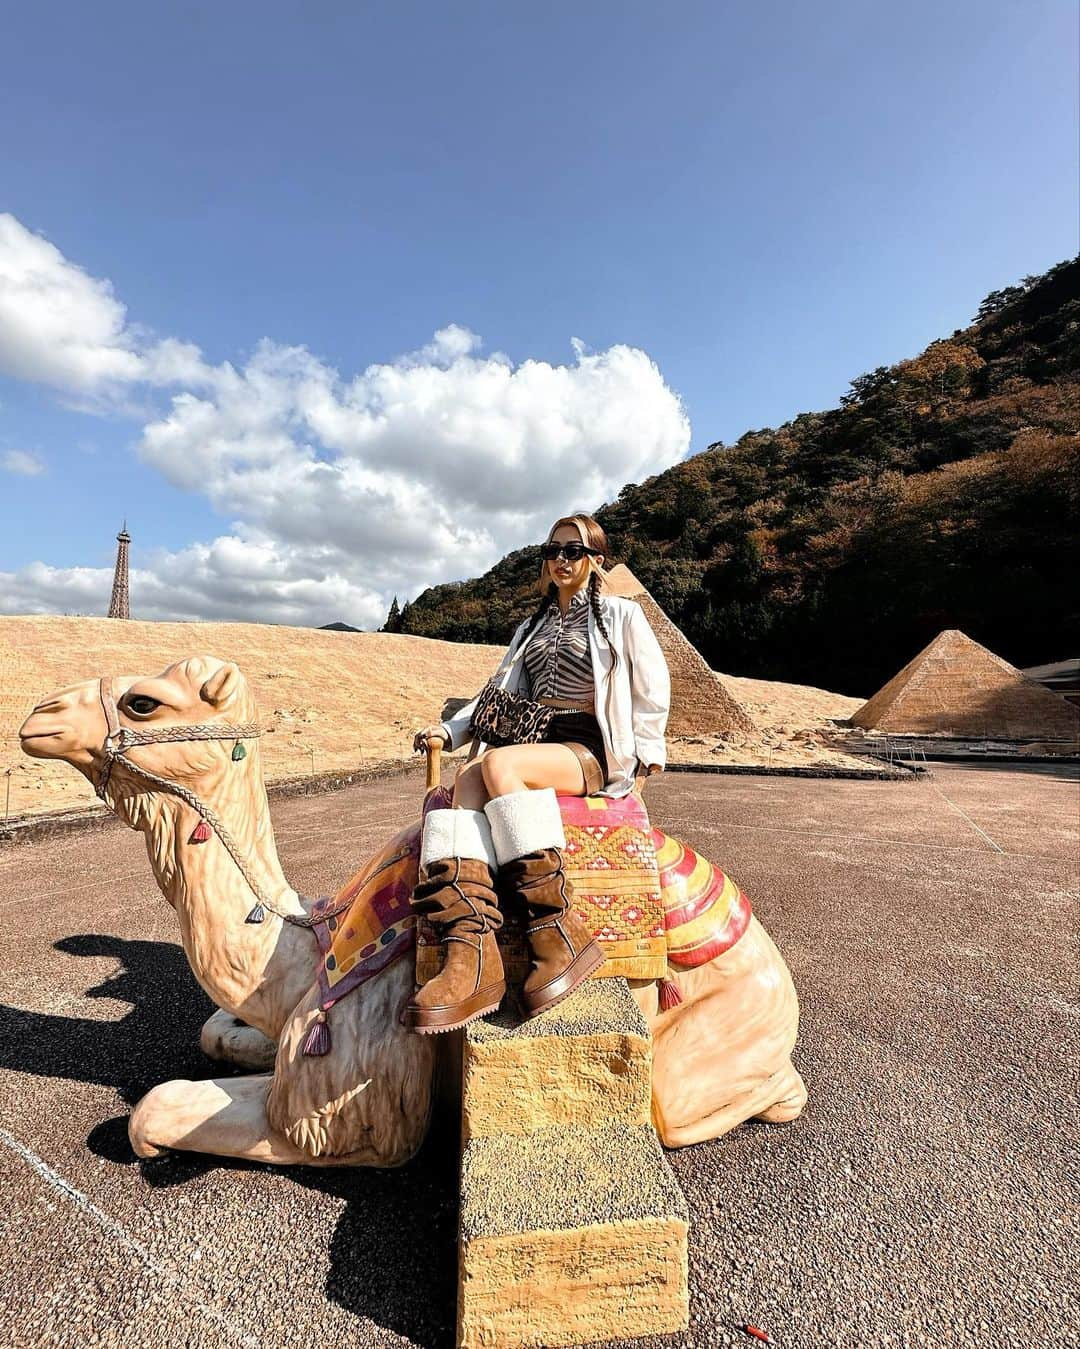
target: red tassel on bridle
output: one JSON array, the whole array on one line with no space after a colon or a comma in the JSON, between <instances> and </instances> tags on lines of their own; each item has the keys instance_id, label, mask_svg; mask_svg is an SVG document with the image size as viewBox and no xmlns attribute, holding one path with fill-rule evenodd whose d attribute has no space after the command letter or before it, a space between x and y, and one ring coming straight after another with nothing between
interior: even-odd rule
<instances>
[{"instance_id":1,"label":"red tassel on bridle","mask_svg":"<svg viewBox=\"0 0 1080 1349\"><path fill-rule=\"evenodd\" d=\"M659 1007L661 1011L668 1011L681 1004L683 1000L681 992L678 986L672 979L662 979L659 984L658 995Z\"/></svg>"},{"instance_id":2,"label":"red tassel on bridle","mask_svg":"<svg viewBox=\"0 0 1080 1349\"><path fill-rule=\"evenodd\" d=\"M310 1028L304 1041L302 1051L304 1056L315 1057L327 1055L331 1048L331 1036L325 1011L320 1011L317 1018Z\"/></svg>"}]
</instances>

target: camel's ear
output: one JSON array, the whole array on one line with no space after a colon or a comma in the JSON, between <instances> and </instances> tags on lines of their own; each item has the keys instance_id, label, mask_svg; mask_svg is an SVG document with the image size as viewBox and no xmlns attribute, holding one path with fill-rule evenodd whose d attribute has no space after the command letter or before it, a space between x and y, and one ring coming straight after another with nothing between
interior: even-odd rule
<instances>
[{"instance_id":1,"label":"camel's ear","mask_svg":"<svg viewBox=\"0 0 1080 1349\"><path fill-rule=\"evenodd\" d=\"M200 692L201 698L215 707L219 707L226 703L238 692L241 681L241 672L234 662L226 662L220 669L203 683Z\"/></svg>"}]
</instances>

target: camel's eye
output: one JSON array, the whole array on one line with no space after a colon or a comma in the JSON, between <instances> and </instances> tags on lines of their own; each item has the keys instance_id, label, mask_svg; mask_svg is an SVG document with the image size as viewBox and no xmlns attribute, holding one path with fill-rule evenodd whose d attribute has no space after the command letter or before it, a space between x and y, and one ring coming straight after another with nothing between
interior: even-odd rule
<instances>
[{"instance_id":1,"label":"camel's eye","mask_svg":"<svg viewBox=\"0 0 1080 1349\"><path fill-rule=\"evenodd\" d=\"M158 708L161 704L158 700L146 695L132 695L125 700L125 710L137 715L148 715Z\"/></svg>"}]
</instances>

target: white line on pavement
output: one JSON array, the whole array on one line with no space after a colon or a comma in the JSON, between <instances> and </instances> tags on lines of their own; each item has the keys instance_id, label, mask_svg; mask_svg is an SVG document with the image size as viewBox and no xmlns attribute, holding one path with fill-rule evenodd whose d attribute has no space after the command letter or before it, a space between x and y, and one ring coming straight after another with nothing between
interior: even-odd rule
<instances>
[{"instance_id":1,"label":"white line on pavement","mask_svg":"<svg viewBox=\"0 0 1080 1349\"><path fill-rule=\"evenodd\" d=\"M952 810L968 823L972 829L984 839L996 852L1004 854L1005 850L1000 846L979 826L957 805L948 798L935 781L931 780L930 785Z\"/></svg>"},{"instance_id":2,"label":"white line on pavement","mask_svg":"<svg viewBox=\"0 0 1080 1349\"><path fill-rule=\"evenodd\" d=\"M23 905L35 905L54 896L65 896L89 889L105 890L111 888L117 881L144 876L148 868L144 867L134 871L101 877L79 885L65 886L27 896L22 895L0 900L0 910Z\"/></svg>"},{"instance_id":3,"label":"white line on pavement","mask_svg":"<svg viewBox=\"0 0 1080 1349\"><path fill-rule=\"evenodd\" d=\"M34 1152L22 1144L5 1129L0 1128L0 1141L21 1158L55 1191L72 1203L98 1225L118 1240L124 1247L133 1252L155 1273L171 1285L177 1296L194 1307L229 1334L231 1338L248 1349L260 1349L261 1341L254 1335L243 1331L214 1308L194 1297L188 1292L180 1275L172 1269L156 1260L146 1248L129 1235L122 1226L55 1171Z\"/></svg>"}]
</instances>

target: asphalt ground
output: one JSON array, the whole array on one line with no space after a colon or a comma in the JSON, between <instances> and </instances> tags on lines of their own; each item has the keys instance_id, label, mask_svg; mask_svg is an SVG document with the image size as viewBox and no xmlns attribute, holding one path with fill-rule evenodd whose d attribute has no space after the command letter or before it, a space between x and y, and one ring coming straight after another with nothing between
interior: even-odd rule
<instances>
[{"instance_id":1,"label":"asphalt ground","mask_svg":"<svg viewBox=\"0 0 1080 1349\"><path fill-rule=\"evenodd\" d=\"M1075 939L1080 882L1080 786L1075 768L935 767L933 781L896 783L674 775L653 779L646 793L655 822L716 860L738 879L790 965L803 1006L796 1062L811 1095L805 1115L791 1125L746 1124L722 1140L668 1154L690 1204L691 1332L635 1344L706 1348L757 1343L739 1328L753 1322L781 1346L1076 1345L1080 1311L1075 1284L1078 996ZM452 1349L456 1250L456 1151L451 1131L440 1128L412 1164L393 1172L289 1170L180 1154L138 1164L126 1144L126 1114L143 1092L166 1078L214 1076L196 1043L210 1005L185 965L172 912L154 887L141 837L111 824L47 842L9 844L0 854L0 1343L30 1345L213 1346L403 1346ZM417 810L422 782L415 773L322 796L279 800L271 808L289 879L309 894L329 891Z\"/></svg>"}]
</instances>

